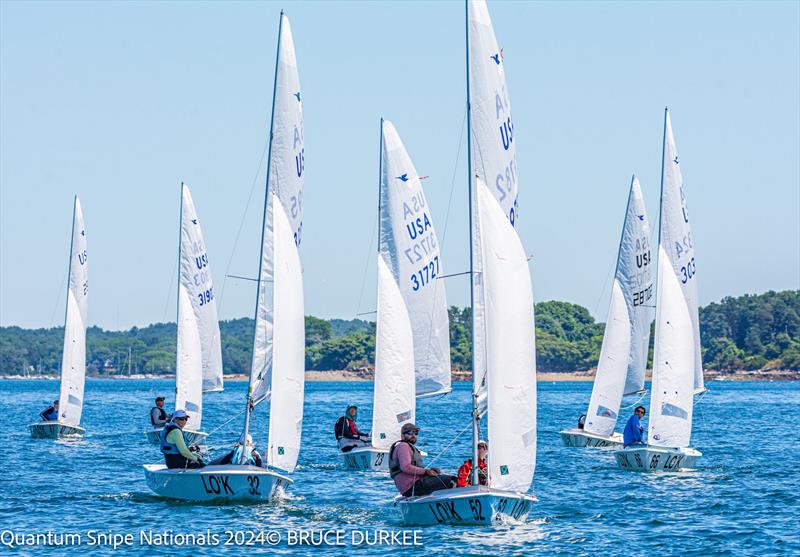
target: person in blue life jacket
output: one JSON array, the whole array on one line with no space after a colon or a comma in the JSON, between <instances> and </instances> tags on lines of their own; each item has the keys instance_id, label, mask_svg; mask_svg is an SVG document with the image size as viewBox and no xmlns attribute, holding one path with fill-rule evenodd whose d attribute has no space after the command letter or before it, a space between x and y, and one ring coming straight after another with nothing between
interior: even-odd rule
<instances>
[{"instance_id":1,"label":"person in blue life jacket","mask_svg":"<svg viewBox=\"0 0 800 557\"><path fill-rule=\"evenodd\" d=\"M161 452L164 454L166 466L171 469L178 468L201 468L206 465L198 455L189 450L186 444L183 429L189 417L184 410L180 409L175 411L171 421L166 424L160 435Z\"/></svg>"},{"instance_id":2,"label":"person in blue life jacket","mask_svg":"<svg viewBox=\"0 0 800 557\"><path fill-rule=\"evenodd\" d=\"M239 464L241 460L241 452L245 451L243 464L252 466L263 467L263 461L256 448L251 435L247 434L245 448L238 442L233 449L222 456L209 462L209 465L216 465Z\"/></svg>"},{"instance_id":3,"label":"person in blue life jacket","mask_svg":"<svg viewBox=\"0 0 800 557\"><path fill-rule=\"evenodd\" d=\"M632 416L631 416L626 424L623 434L623 440L624 448L633 445L644 445L643 429L640 420L644 418L646 411L643 406L637 406Z\"/></svg>"},{"instance_id":4,"label":"person in blue life jacket","mask_svg":"<svg viewBox=\"0 0 800 557\"><path fill-rule=\"evenodd\" d=\"M155 397L155 405L150 412L150 420L154 429L162 428L169 422L171 418L164 409L165 398L162 396Z\"/></svg>"},{"instance_id":5,"label":"person in blue life jacket","mask_svg":"<svg viewBox=\"0 0 800 557\"><path fill-rule=\"evenodd\" d=\"M44 410L39 414L43 421L58 421L59 404L59 400L55 400L52 405Z\"/></svg>"}]
</instances>

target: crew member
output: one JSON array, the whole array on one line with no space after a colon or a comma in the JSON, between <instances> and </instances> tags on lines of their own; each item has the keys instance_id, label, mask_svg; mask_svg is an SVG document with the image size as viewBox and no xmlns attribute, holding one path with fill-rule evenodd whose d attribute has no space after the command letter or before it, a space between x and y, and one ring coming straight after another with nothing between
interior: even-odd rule
<instances>
[{"instance_id":1,"label":"crew member","mask_svg":"<svg viewBox=\"0 0 800 557\"><path fill-rule=\"evenodd\" d=\"M643 406L637 406L633 414L626 423L623 434L623 441L624 447L632 445L644 445L643 428L640 421L645 415L646 411Z\"/></svg>"},{"instance_id":2,"label":"crew member","mask_svg":"<svg viewBox=\"0 0 800 557\"><path fill-rule=\"evenodd\" d=\"M243 464L260 467L263 467L263 462L261 457L257 451L253 441L252 436L248 433L246 437L246 446L243 448L241 444L237 443L234 448L222 456L209 462L209 465ZM243 463L241 453L244 449L244 454Z\"/></svg>"},{"instance_id":3,"label":"crew member","mask_svg":"<svg viewBox=\"0 0 800 557\"><path fill-rule=\"evenodd\" d=\"M156 429L164 427L170 419L170 417L164 409L165 397L160 396L155 398L155 405L150 412L150 419L153 426Z\"/></svg>"},{"instance_id":4,"label":"crew member","mask_svg":"<svg viewBox=\"0 0 800 557\"><path fill-rule=\"evenodd\" d=\"M455 476L441 474L440 468L424 468L422 453L415 446L418 436L419 428L409 422L402 426L401 433L401 440L394 443L389 450L389 470L399 492L405 497L426 495L438 490L448 489L456 486L457 480Z\"/></svg>"},{"instance_id":5,"label":"crew member","mask_svg":"<svg viewBox=\"0 0 800 557\"><path fill-rule=\"evenodd\" d=\"M478 474L480 485L488 485L487 459L486 459L488 448L486 441L480 440L478 443L478 463L479 461ZM473 473L472 459L467 459L458 471L457 487L465 487L472 484L473 478Z\"/></svg>"},{"instance_id":6,"label":"crew member","mask_svg":"<svg viewBox=\"0 0 800 557\"><path fill-rule=\"evenodd\" d=\"M171 421L168 422L160 434L161 451L164 455L167 468L201 468L205 466L201 458L197 455L189 450L186 444L183 429L188 419L187 413L184 410L180 409L175 411Z\"/></svg>"},{"instance_id":7,"label":"crew member","mask_svg":"<svg viewBox=\"0 0 800 557\"><path fill-rule=\"evenodd\" d=\"M335 434L339 447L342 452L347 452L356 447L369 446L371 442L369 434L360 433L356 424L357 416L357 405L349 405L346 410L345 414L338 419L334 427Z\"/></svg>"},{"instance_id":8,"label":"crew member","mask_svg":"<svg viewBox=\"0 0 800 557\"><path fill-rule=\"evenodd\" d=\"M40 412L40 416L43 421L58 421L59 404L59 400L55 400L51 406Z\"/></svg>"}]
</instances>

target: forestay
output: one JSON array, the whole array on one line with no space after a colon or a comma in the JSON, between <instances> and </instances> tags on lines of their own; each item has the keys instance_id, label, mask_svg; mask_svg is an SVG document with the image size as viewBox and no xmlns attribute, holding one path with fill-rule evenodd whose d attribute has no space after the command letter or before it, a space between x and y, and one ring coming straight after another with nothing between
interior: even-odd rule
<instances>
[{"instance_id":1,"label":"forestay","mask_svg":"<svg viewBox=\"0 0 800 557\"><path fill-rule=\"evenodd\" d=\"M444 281L438 279L443 275L439 243L420 178L394 126L388 121L382 121L382 145L381 162L379 251L404 300L413 333L413 350L417 397L447 392L451 389L449 326Z\"/></svg>"},{"instance_id":2,"label":"forestay","mask_svg":"<svg viewBox=\"0 0 800 557\"><path fill-rule=\"evenodd\" d=\"M517 183L516 150L511 109L506 82L502 49L498 46L485 0L467 0L468 37L468 73L472 166L470 172L481 179L500 205L502 211L513 227L516 223L518 212L517 198L518 188ZM481 248L477 221L477 206L473 203L472 210L473 227L478 233L473 236L473 324L474 367L476 377L475 384L481 407L484 408L486 361L486 332L480 325L484 320L485 308L482 301L483 277Z\"/></svg>"},{"instance_id":3,"label":"forestay","mask_svg":"<svg viewBox=\"0 0 800 557\"><path fill-rule=\"evenodd\" d=\"M289 222L295 247L301 243L303 215L304 152L302 97L293 40L288 18L281 13L274 91L267 189L276 195L268 195L265 200L265 211L259 279L259 289L255 321L253 354L250 379L250 389L252 400L257 403L269 397L273 364L274 285L275 275L273 267L274 255L274 216L279 212L268 206L278 200Z\"/></svg>"},{"instance_id":4,"label":"forestay","mask_svg":"<svg viewBox=\"0 0 800 557\"><path fill-rule=\"evenodd\" d=\"M640 185L635 175L632 180L620 244L607 321L597 371L587 415L585 430L608 437L614 432L623 394L629 394L643 389L649 342L654 296L649 224Z\"/></svg>"},{"instance_id":5,"label":"forestay","mask_svg":"<svg viewBox=\"0 0 800 557\"><path fill-rule=\"evenodd\" d=\"M496 199L479 178L476 183L480 238L483 253L485 319L487 368L489 467L490 486L496 488L526 493L532 482L536 459L536 389L534 303L527 258L520 239Z\"/></svg>"},{"instance_id":6,"label":"forestay","mask_svg":"<svg viewBox=\"0 0 800 557\"><path fill-rule=\"evenodd\" d=\"M414 352L412 327L405 301L391 271L382 254L378 255L378 292L374 395L372 430L372 445L376 448L385 449L400 438L402 425L415 422Z\"/></svg>"},{"instance_id":7,"label":"forestay","mask_svg":"<svg viewBox=\"0 0 800 557\"><path fill-rule=\"evenodd\" d=\"M80 425L84 393L86 350L86 338L88 291L87 247L84 223L80 201L76 195L74 202L67 296L64 342L62 358L58 421L65 424L76 426Z\"/></svg>"}]
</instances>

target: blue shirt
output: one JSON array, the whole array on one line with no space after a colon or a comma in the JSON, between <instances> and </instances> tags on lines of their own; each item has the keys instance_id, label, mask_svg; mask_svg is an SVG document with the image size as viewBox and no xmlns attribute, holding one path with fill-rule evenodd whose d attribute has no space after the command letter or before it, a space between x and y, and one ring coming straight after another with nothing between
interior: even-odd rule
<instances>
[{"instance_id":1,"label":"blue shirt","mask_svg":"<svg viewBox=\"0 0 800 557\"><path fill-rule=\"evenodd\" d=\"M58 417L58 412L55 408L51 406L42 412L40 414L44 421L57 421Z\"/></svg>"},{"instance_id":2,"label":"blue shirt","mask_svg":"<svg viewBox=\"0 0 800 557\"><path fill-rule=\"evenodd\" d=\"M643 443L643 428L640 424L639 417L634 413L629 419L625 427L623 434L624 446L626 446L638 443Z\"/></svg>"}]
</instances>

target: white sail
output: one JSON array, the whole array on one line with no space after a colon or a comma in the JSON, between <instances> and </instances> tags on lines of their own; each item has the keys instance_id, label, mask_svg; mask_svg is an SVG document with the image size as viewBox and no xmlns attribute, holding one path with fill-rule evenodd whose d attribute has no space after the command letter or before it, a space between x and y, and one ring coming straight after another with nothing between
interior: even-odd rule
<instances>
[{"instance_id":1,"label":"white sail","mask_svg":"<svg viewBox=\"0 0 800 557\"><path fill-rule=\"evenodd\" d=\"M86 341L88 286L87 246L84 223L80 201L76 195L74 203L67 298L65 321L65 332L62 358L58 421L70 425L76 426L80 424L84 394L86 351Z\"/></svg>"},{"instance_id":2,"label":"white sail","mask_svg":"<svg viewBox=\"0 0 800 557\"><path fill-rule=\"evenodd\" d=\"M613 434L623 394L631 393L643 389L648 350L653 301L652 266L649 238L650 232L639 180L634 175L631 185L623 230L619 250L610 306L597 371L587 415L585 429L590 432L605 436Z\"/></svg>"},{"instance_id":3,"label":"white sail","mask_svg":"<svg viewBox=\"0 0 800 557\"><path fill-rule=\"evenodd\" d=\"M376 340L373 416L372 429L372 445L377 448L387 448L401 437L401 427L406 423L413 423L415 419L415 399L413 334L411 322L405 301L391 271L381 253L378 257L378 294Z\"/></svg>"},{"instance_id":4,"label":"white sail","mask_svg":"<svg viewBox=\"0 0 800 557\"><path fill-rule=\"evenodd\" d=\"M665 135L660 240L677 279L692 321L694 360L694 391L704 391L704 385L699 328L697 282L695 275L695 257L686 198L686 188L681 171L669 114L665 111Z\"/></svg>"},{"instance_id":5,"label":"white sail","mask_svg":"<svg viewBox=\"0 0 800 557\"><path fill-rule=\"evenodd\" d=\"M294 46L288 18L281 14L273 107L267 190L273 193L281 201L290 223L294 244L299 247L302 233L304 168L303 114L300 85ZM274 227L273 218L275 211L266 206L265 212L262 253L260 270L250 387L253 400L258 402L269 397L270 377L273 365L273 334L274 314L273 295ZM268 195L265 204L272 203L272 196Z\"/></svg>"},{"instance_id":6,"label":"white sail","mask_svg":"<svg viewBox=\"0 0 800 557\"><path fill-rule=\"evenodd\" d=\"M520 239L496 199L479 178L476 183L478 214L480 221L480 239L483 254L485 319L487 366L489 475L492 488L524 492L528 490L532 482L536 459L536 389L534 303L527 258Z\"/></svg>"},{"instance_id":7,"label":"white sail","mask_svg":"<svg viewBox=\"0 0 800 557\"><path fill-rule=\"evenodd\" d=\"M496 199L512 226L516 223L518 212L517 198L518 188L517 182L516 149L510 103L504 70L503 53L497 42L485 0L467 0L468 33L470 134L472 163L471 174L481 178ZM480 398L485 398L486 348L486 331L478 325L483 322L485 309L482 304L483 274L480 264L482 258L480 244L476 238L479 234L473 236L473 334L475 386ZM473 202L473 228L477 230L476 206Z\"/></svg>"},{"instance_id":8,"label":"white sail","mask_svg":"<svg viewBox=\"0 0 800 557\"><path fill-rule=\"evenodd\" d=\"M380 251L399 288L411 319L417 397L447 392L451 389L449 326L444 281L438 279L443 275L439 243L420 178L394 126L388 121L382 121L382 166L380 192Z\"/></svg>"},{"instance_id":9,"label":"white sail","mask_svg":"<svg viewBox=\"0 0 800 557\"><path fill-rule=\"evenodd\" d=\"M664 249L659 248L656 327L648 436L647 444L675 448L689 447L692 423L695 358L693 329L691 315L681 289L679 280Z\"/></svg>"},{"instance_id":10,"label":"white sail","mask_svg":"<svg viewBox=\"0 0 800 557\"><path fill-rule=\"evenodd\" d=\"M302 429L304 390L305 356L305 327L302 270L292 227L286 211L276 194L270 194L274 213L274 293L273 366L271 374L269 436L267 459L268 464L289 472L294 471L299 453Z\"/></svg>"},{"instance_id":11,"label":"white sail","mask_svg":"<svg viewBox=\"0 0 800 557\"><path fill-rule=\"evenodd\" d=\"M188 430L199 431L202 425L202 344L197 320L193 306L193 301L188 292L187 288L181 279L178 295L178 316L176 378L176 390L175 409L185 409L189 415L189 419L185 425Z\"/></svg>"},{"instance_id":12,"label":"white sail","mask_svg":"<svg viewBox=\"0 0 800 557\"><path fill-rule=\"evenodd\" d=\"M179 279L177 333L176 392L175 409L184 408L190 417L185 427L190 430L200 431L202 421L202 395L204 391L221 391L222 387L221 341L210 265L199 221L188 186L182 183L181 190L180 241L179 248Z\"/></svg>"},{"instance_id":13,"label":"white sail","mask_svg":"<svg viewBox=\"0 0 800 557\"><path fill-rule=\"evenodd\" d=\"M180 264L180 282L185 287L192 304L199 334L202 353L202 382L203 392L223 391L223 373L221 351L221 340L216 303L213 286L213 279L209 260L199 221L188 186L184 184L182 190Z\"/></svg>"}]
</instances>

